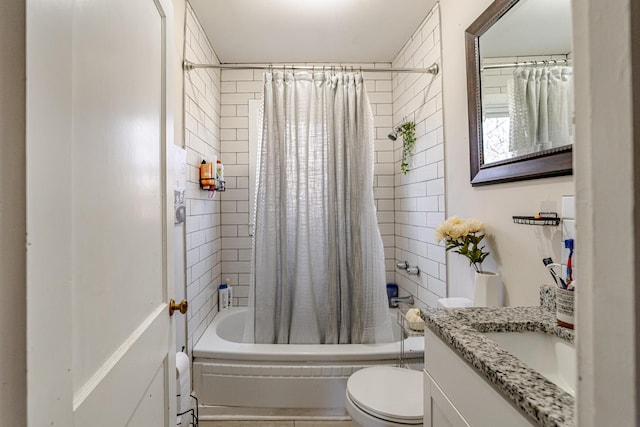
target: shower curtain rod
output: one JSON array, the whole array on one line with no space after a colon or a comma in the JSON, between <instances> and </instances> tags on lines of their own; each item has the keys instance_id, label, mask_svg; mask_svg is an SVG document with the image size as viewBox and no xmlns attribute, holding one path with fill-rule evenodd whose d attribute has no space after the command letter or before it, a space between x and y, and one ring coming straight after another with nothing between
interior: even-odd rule
<instances>
[{"instance_id":1,"label":"shower curtain rod","mask_svg":"<svg viewBox=\"0 0 640 427\"><path fill-rule=\"evenodd\" d=\"M569 65L571 61L567 59L563 60L552 60L532 61L514 62L508 63L504 63L488 64L483 66L481 70L496 69L507 68L511 68L526 65L532 66L555 65Z\"/></svg>"},{"instance_id":2,"label":"shower curtain rod","mask_svg":"<svg viewBox=\"0 0 640 427\"><path fill-rule=\"evenodd\" d=\"M184 70L189 71L198 68L209 68L233 70L271 70L275 69L319 71L325 70L349 70L365 72L386 72L409 73L424 73L436 75L439 73L439 66L435 63L427 68L372 68L334 65L328 66L313 66L285 65L281 64L277 65L236 65L214 64L198 64L185 60L183 63Z\"/></svg>"}]
</instances>

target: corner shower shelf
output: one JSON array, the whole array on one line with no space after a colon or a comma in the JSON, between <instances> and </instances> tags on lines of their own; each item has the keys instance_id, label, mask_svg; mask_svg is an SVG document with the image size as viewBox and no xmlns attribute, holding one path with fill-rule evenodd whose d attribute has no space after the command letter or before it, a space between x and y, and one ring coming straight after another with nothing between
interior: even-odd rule
<instances>
[{"instance_id":1,"label":"corner shower shelf","mask_svg":"<svg viewBox=\"0 0 640 427\"><path fill-rule=\"evenodd\" d=\"M513 216L513 221L517 224L533 225L544 226L557 226L561 223L561 219L556 212L541 212L535 216Z\"/></svg>"},{"instance_id":2,"label":"corner shower shelf","mask_svg":"<svg viewBox=\"0 0 640 427\"><path fill-rule=\"evenodd\" d=\"M399 366L410 369L414 369L406 362L407 360L405 348L405 343L404 339L410 337L417 337L424 336L424 329L421 330L417 329L421 327L423 328L427 326L423 323L414 323L407 321L406 314L409 308L406 309L402 308L397 308L397 322L403 335L401 338L400 343Z\"/></svg>"},{"instance_id":3,"label":"corner shower shelf","mask_svg":"<svg viewBox=\"0 0 640 427\"><path fill-rule=\"evenodd\" d=\"M401 329L406 337L413 336L424 336L424 323L414 322L409 322L406 317L409 308L405 309L399 308L397 310L397 323L400 325Z\"/></svg>"}]
</instances>

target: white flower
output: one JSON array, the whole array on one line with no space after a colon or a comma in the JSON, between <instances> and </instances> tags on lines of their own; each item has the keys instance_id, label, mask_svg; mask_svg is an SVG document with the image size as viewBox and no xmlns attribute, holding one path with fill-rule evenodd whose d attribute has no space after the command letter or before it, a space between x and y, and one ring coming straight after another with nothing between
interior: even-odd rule
<instances>
[{"instance_id":1,"label":"white flower","mask_svg":"<svg viewBox=\"0 0 640 427\"><path fill-rule=\"evenodd\" d=\"M437 242L444 240L446 244L446 251L451 250L468 258L470 263L476 271L481 271L481 265L484 260L490 253L484 250L486 248L480 245L485 236L485 227L482 221L473 218L467 219L462 219L456 216L452 216L436 227L435 236Z\"/></svg>"},{"instance_id":2,"label":"white flower","mask_svg":"<svg viewBox=\"0 0 640 427\"><path fill-rule=\"evenodd\" d=\"M472 233L483 232L485 231L485 227L482 221L475 219L471 218L471 219L466 220L467 226L467 233Z\"/></svg>"}]
</instances>

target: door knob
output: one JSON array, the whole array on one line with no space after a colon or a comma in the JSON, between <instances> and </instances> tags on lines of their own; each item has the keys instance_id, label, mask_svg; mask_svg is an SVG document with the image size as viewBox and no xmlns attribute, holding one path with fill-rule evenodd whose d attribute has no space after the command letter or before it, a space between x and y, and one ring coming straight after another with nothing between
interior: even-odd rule
<instances>
[{"instance_id":1,"label":"door knob","mask_svg":"<svg viewBox=\"0 0 640 427\"><path fill-rule=\"evenodd\" d=\"M180 303L176 303L174 299L170 299L169 306L169 313L171 317L176 309L177 310L182 314L184 314L187 312L188 308L188 303L187 301L183 299Z\"/></svg>"}]
</instances>

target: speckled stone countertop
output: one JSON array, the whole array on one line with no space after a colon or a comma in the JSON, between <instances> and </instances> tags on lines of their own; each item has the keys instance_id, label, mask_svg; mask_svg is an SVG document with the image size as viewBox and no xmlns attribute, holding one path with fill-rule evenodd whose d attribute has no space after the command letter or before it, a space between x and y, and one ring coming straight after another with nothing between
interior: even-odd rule
<instances>
[{"instance_id":1,"label":"speckled stone countertop","mask_svg":"<svg viewBox=\"0 0 640 427\"><path fill-rule=\"evenodd\" d=\"M543 427L574 426L574 398L489 339L480 332L535 331L554 334L573 343L574 335L572 330L556 326L555 313L543 307L522 307L488 308L475 307L456 309L422 309L422 316L428 327L499 390L527 414L533 422Z\"/></svg>"}]
</instances>

